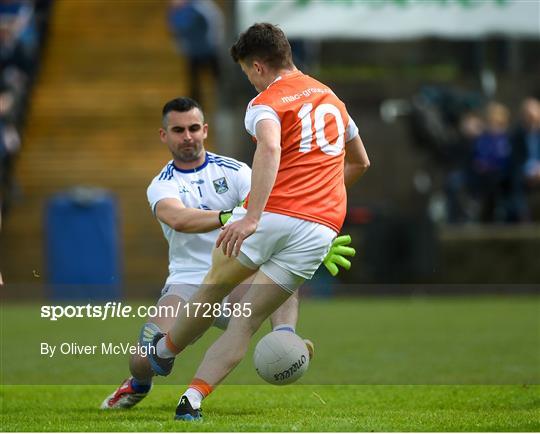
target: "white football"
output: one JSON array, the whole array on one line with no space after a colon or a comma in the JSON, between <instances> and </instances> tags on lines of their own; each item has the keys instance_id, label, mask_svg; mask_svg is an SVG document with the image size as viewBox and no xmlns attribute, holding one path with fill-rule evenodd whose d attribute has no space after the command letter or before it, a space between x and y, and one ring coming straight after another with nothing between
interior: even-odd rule
<instances>
[{"instance_id":1,"label":"white football","mask_svg":"<svg viewBox=\"0 0 540 434\"><path fill-rule=\"evenodd\" d=\"M259 376L269 383L276 385L284 385L292 383L298 380L306 371L309 365L309 354L305 342L297 335L289 331L273 331L262 338L257 344L254 353L254 365Z\"/></svg>"}]
</instances>

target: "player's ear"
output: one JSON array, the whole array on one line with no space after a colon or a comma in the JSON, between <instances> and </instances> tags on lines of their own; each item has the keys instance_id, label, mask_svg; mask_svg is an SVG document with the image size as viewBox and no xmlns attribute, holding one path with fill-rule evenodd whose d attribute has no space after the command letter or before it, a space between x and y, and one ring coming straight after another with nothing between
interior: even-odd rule
<instances>
[{"instance_id":1,"label":"player's ear","mask_svg":"<svg viewBox=\"0 0 540 434\"><path fill-rule=\"evenodd\" d=\"M166 139L167 133L165 129L164 128L160 128L159 131L160 139L162 143L166 143Z\"/></svg>"},{"instance_id":2,"label":"player's ear","mask_svg":"<svg viewBox=\"0 0 540 434\"><path fill-rule=\"evenodd\" d=\"M259 74L261 74L262 73L264 68L263 69L263 64L257 60L255 60L252 62L252 66L254 70L255 71Z\"/></svg>"},{"instance_id":3,"label":"player's ear","mask_svg":"<svg viewBox=\"0 0 540 434\"><path fill-rule=\"evenodd\" d=\"M203 139L206 139L208 134L208 124L204 123L202 129L203 127Z\"/></svg>"}]
</instances>

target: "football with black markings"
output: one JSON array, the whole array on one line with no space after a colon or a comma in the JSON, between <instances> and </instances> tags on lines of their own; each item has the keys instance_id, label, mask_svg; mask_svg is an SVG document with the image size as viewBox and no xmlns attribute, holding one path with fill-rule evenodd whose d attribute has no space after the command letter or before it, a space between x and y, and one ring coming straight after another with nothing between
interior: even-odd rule
<instances>
[{"instance_id":1,"label":"football with black markings","mask_svg":"<svg viewBox=\"0 0 540 434\"><path fill-rule=\"evenodd\" d=\"M290 384L298 380L307 371L309 364L309 356L306 344L298 335L289 331L273 331L262 338L257 344L254 353L254 363L256 370L260 377L270 384L279 385L283 385Z\"/></svg>"}]
</instances>

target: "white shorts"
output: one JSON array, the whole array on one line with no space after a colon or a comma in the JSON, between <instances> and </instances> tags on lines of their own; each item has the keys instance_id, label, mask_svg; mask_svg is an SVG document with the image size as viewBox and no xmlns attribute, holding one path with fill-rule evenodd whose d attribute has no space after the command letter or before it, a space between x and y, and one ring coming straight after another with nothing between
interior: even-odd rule
<instances>
[{"instance_id":1,"label":"white shorts","mask_svg":"<svg viewBox=\"0 0 540 434\"><path fill-rule=\"evenodd\" d=\"M311 279L328 252L333 240L337 235L335 231L328 227L321 224L285 215L263 211L256 232L244 240L238 260L245 266L249 268L258 268L275 282L289 292L293 292L302 284L305 279ZM235 208L232 216L228 223L241 219L247 211L243 208Z\"/></svg>"},{"instance_id":2,"label":"white shorts","mask_svg":"<svg viewBox=\"0 0 540 434\"><path fill-rule=\"evenodd\" d=\"M163 298L170 295L174 295L188 302L198 289L198 285L181 283L173 283L171 284L165 284L161 292L160 299L159 297L158 303Z\"/></svg>"}]
</instances>

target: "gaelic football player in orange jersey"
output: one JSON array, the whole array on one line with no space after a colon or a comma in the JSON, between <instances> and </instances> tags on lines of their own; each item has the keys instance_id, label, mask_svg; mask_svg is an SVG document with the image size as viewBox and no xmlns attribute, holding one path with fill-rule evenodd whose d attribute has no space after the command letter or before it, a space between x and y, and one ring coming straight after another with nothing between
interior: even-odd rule
<instances>
[{"instance_id":1,"label":"gaelic football player in orange jersey","mask_svg":"<svg viewBox=\"0 0 540 434\"><path fill-rule=\"evenodd\" d=\"M200 403L232 370L244 357L251 337L269 315L290 297L306 279L310 279L321 264L343 223L346 212L346 186L355 182L369 168L369 160L355 124L348 114L345 105L329 87L297 70L292 61L291 48L285 35L278 27L265 23L253 25L241 35L230 51L232 58L239 64L249 80L260 93L248 104L244 126L257 142L252 168L251 189L246 206L234 210L233 215L218 237L212 258L212 266L190 303L215 303L224 298L238 283L255 274L253 284L240 302L250 306L250 314L231 319L227 329L208 350L189 388L182 396L176 410L175 419L192 420L201 418ZM172 368L175 356L212 324L212 318L187 315L183 312L167 335L157 334L149 348L149 361L157 375L167 375Z\"/></svg>"}]
</instances>

